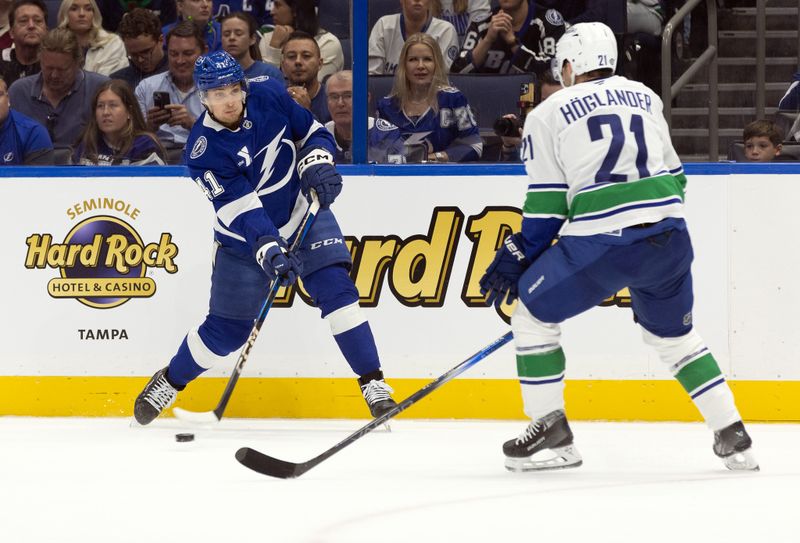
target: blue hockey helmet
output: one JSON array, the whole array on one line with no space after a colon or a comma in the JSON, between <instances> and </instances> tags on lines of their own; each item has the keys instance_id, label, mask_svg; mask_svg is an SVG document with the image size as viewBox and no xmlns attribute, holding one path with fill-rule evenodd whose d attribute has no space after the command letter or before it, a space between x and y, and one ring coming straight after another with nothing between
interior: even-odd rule
<instances>
[{"instance_id":1,"label":"blue hockey helmet","mask_svg":"<svg viewBox=\"0 0 800 543\"><path fill-rule=\"evenodd\" d=\"M202 92L236 83L244 84L246 80L244 72L240 65L230 54L222 50L198 57L195 63L194 72L194 80L198 89Z\"/></svg>"}]
</instances>

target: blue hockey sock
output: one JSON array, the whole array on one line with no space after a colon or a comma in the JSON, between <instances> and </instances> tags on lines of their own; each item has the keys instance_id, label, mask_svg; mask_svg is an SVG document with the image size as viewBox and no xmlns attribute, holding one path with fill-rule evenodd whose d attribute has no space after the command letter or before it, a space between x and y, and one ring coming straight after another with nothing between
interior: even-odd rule
<instances>
[{"instance_id":1,"label":"blue hockey sock","mask_svg":"<svg viewBox=\"0 0 800 543\"><path fill-rule=\"evenodd\" d=\"M363 322L354 328L338 334L334 334L334 338L341 351L351 368L357 375L361 376L379 369L380 367L380 362L373 336L368 322Z\"/></svg>"},{"instance_id":2,"label":"blue hockey sock","mask_svg":"<svg viewBox=\"0 0 800 543\"><path fill-rule=\"evenodd\" d=\"M333 335L344 357L354 372L360 376L379 369L380 363L376 345L369 325L358 303L358 293L344 266L334 265L319 270L304 278L304 285L329 324Z\"/></svg>"}]
</instances>

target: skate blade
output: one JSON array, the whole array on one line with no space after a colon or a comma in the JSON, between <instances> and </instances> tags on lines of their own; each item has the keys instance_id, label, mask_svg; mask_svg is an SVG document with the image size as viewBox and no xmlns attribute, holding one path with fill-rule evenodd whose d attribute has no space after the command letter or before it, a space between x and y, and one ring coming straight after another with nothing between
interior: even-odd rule
<instances>
[{"instance_id":1,"label":"skate blade","mask_svg":"<svg viewBox=\"0 0 800 543\"><path fill-rule=\"evenodd\" d=\"M751 448L744 451L735 453L727 457L723 458L723 463L729 470L736 471L759 471L760 469Z\"/></svg>"},{"instance_id":2,"label":"skate blade","mask_svg":"<svg viewBox=\"0 0 800 543\"><path fill-rule=\"evenodd\" d=\"M506 457L505 464L506 469L513 472L542 471L563 469L579 467L582 463L582 457L573 444L567 446L541 451L530 457L516 458L510 457ZM533 458L541 452L551 452L553 456L546 458Z\"/></svg>"}]
</instances>

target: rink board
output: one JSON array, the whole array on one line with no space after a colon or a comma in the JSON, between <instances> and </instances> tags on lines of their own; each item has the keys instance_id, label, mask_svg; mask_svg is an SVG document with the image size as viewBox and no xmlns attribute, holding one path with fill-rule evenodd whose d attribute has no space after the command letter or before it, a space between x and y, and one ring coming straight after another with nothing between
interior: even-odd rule
<instances>
[{"instance_id":1,"label":"rink board","mask_svg":"<svg viewBox=\"0 0 800 543\"><path fill-rule=\"evenodd\" d=\"M4 168L0 189L5 208L0 224L8 237L0 273L5 289L4 311L0 314L0 415L130 415L133 399L151 373L168 362L186 331L201 322L206 311L210 269L212 208L181 167L163 168ZM477 282L505 231L517 228L527 180L519 167L357 167L344 168L346 187L334 208L355 260L353 275L380 350L384 371L402 399L504 333L511 307L499 312L481 305ZM792 204L800 192L800 166L782 165L689 165L688 217L694 245L695 323L733 385L744 417L755 420L800 420L800 368L796 362L800 343L795 324L800 288L794 280L800 259L788 241L799 228ZM301 292L285 291L268 316L228 411L234 417L363 417L367 415L356 382L330 336L328 327ZM624 291L562 327L567 362L567 406L573 418L624 420L697 420L697 412L652 351L642 344ZM507 346L408 412L414 418L518 418L522 415L512 347ZM211 409L218 399L235 356L227 365L215 368L181 394L178 405L191 409Z\"/></svg>"}]
</instances>

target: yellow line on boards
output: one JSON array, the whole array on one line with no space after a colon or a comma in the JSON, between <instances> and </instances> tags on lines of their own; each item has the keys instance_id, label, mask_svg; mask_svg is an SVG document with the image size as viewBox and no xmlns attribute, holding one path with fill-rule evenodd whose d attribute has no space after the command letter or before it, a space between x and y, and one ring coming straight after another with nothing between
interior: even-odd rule
<instances>
[{"instance_id":1,"label":"yellow line on boards","mask_svg":"<svg viewBox=\"0 0 800 543\"><path fill-rule=\"evenodd\" d=\"M0 415L25 416L131 416L134 399L147 381L147 377L73 377L1 376L0 381ZM355 378L243 378L239 382L225 416L251 418L370 418ZM700 421L698 411L676 381L640 381L568 380L566 384L566 407L570 420ZM524 419L517 380L459 379L447 384L403 413L400 417L428 419ZM746 421L800 422L800 381L730 381L737 404ZM189 410L204 411L214 409L228 378L200 378L180 393L177 405ZM409 396L429 382L425 379L389 379L398 401Z\"/></svg>"}]
</instances>

